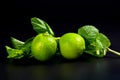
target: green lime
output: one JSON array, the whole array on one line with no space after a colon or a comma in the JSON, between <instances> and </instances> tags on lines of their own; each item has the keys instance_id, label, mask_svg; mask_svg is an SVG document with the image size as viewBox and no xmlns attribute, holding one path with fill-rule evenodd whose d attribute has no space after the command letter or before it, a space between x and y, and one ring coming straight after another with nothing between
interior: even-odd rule
<instances>
[{"instance_id":1,"label":"green lime","mask_svg":"<svg viewBox=\"0 0 120 80\"><path fill-rule=\"evenodd\" d=\"M54 37L48 34L39 34L33 39L31 47L31 51L34 58L35 56L35 59L43 61L49 60L53 55L55 55L57 49L57 45L56 41Z\"/></svg>"},{"instance_id":2,"label":"green lime","mask_svg":"<svg viewBox=\"0 0 120 80\"><path fill-rule=\"evenodd\" d=\"M59 41L61 55L65 58L68 59L75 59L79 57L83 52L85 48L85 42L83 38L83 36L82 38L79 34L73 33L67 33L62 36L61 37Z\"/></svg>"}]
</instances>

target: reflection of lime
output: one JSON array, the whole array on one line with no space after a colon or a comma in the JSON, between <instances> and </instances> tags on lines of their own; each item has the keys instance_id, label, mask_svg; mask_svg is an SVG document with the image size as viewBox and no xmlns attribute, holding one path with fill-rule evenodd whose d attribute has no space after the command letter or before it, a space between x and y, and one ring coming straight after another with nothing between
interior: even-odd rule
<instances>
[{"instance_id":1,"label":"reflection of lime","mask_svg":"<svg viewBox=\"0 0 120 80\"><path fill-rule=\"evenodd\" d=\"M50 59L56 52L57 48L57 44L55 38L53 36L46 34L38 34L33 40L31 47L31 51L33 56L37 59L43 61Z\"/></svg>"},{"instance_id":2,"label":"reflection of lime","mask_svg":"<svg viewBox=\"0 0 120 80\"><path fill-rule=\"evenodd\" d=\"M60 46L60 50L63 57L67 59L75 59L79 57L83 52L83 51L85 48L85 42L83 38L79 35L75 33L68 33L64 34L60 39L59 42Z\"/></svg>"}]
</instances>

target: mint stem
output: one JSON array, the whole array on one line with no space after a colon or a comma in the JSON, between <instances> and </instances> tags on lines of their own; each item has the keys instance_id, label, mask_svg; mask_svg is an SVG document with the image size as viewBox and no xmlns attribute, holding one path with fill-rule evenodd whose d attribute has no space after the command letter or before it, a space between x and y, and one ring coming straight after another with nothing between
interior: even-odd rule
<instances>
[{"instance_id":1,"label":"mint stem","mask_svg":"<svg viewBox=\"0 0 120 80\"><path fill-rule=\"evenodd\" d=\"M109 48L108 47L108 51L119 56L120 56L120 52L115 51Z\"/></svg>"}]
</instances>

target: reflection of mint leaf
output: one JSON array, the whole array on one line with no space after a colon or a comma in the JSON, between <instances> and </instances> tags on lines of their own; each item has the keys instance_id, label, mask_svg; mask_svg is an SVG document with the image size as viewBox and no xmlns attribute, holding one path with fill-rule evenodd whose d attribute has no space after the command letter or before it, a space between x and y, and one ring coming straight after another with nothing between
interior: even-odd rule
<instances>
[{"instance_id":1,"label":"reflection of mint leaf","mask_svg":"<svg viewBox=\"0 0 120 80\"><path fill-rule=\"evenodd\" d=\"M54 35L53 31L52 30L48 24L44 21L38 18L34 17L32 19L31 17L31 22L33 26L33 28L39 35L39 33L43 33L47 32L52 35Z\"/></svg>"},{"instance_id":2,"label":"reflection of mint leaf","mask_svg":"<svg viewBox=\"0 0 120 80\"><path fill-rule=\"evenodd\" d=\"M24 54L22 50L17 49L13 49L8 46L4 46L6 47L6 50L8 54L7 58L19 59L24 57Z\"/></svg>"},{"instance_id":3,"label":"reflection of mint leaf","mask_svg":"<svg viewBox=\"0 0 120 80\"><path fill-rule=\"evenodd\" d=\"M11 37L11 41L14 48L18 49L25 43L13 37Z\"/></svg>"},{"instance_id":4,"label":"reflection of mint leaf","mask_svg":"<svg viewBox=\"0 0 120 80\"><path fill-rule=\"evenodd\" d=\"M110 45L110 41L109 40L104 34L100 33L99 33L98 29L93 26L89 25L85 25L87 26L84 26L78 29L78 34L80 34L85 40L86 44L86 48L85 52L94 56L101 57L105 56L108 48Z\"/></svg>"}]
</instances>

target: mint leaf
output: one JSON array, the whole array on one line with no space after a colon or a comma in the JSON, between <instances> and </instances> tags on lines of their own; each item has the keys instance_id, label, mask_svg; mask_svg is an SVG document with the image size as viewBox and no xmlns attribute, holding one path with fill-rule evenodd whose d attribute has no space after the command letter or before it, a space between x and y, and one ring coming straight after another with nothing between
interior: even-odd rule
<instances>
[{"instance_id":1,"label":"mint leaf","mask_svg":"<svg viewBox=\"0 0 120 80\"><path fill-rule=\"evenodd\" d=\"M53 37L54 35L54 33L50 27L46 22L44 22L46 26L48 33L52 35Z\"/></svg>"},{"instance_id":2,"label":"mint leaf","mask_svg":"<svg viewBox=\"0 0 120 80\"><path fill-rule=\"evenodd\" d=\"M5 46L6 48L6 50L8 54L7 58L18 59L20 59L24 57L28 57L28 58L32 57L31 52L31 44L34 37L30 38L24 42L21 41L15 38L11 37L11 40L14 48L8 47L10 46Z\"/></svg>"},{"instance_id":3,"label":"mint leaf","mask_svg":"<svg viewBox=\"0 0 120 80\"><path fill-rule=\"evenodd\" d=\"M24 42L17 39L13 37L11 37L11 42L14 48L19 49L20 49L20 48L24 43Z\"/></svg>"},{"instance_id":4,"label":"mint leaf","mask_svg":"<svg viewBox=\"0 0 120 80\"><path fill-rule=\"evenodd\" d=\"M44 21L38 18L34 17L32 19L31 17L31 22L33 26L33 28L39 35L39 33L43 33L47 32L52 35L54 35L53 31L52 30L48 24Z\"/></svg>"},{"instance_id":5,"label":"mint leaf","mask_svg":"<svg viewBox=\"0 0 120 80\"><path fill-rule=\"evenodd\" d=\"M86 49L85 52L94 56L98 57L102 57L106 55L107 50L110 45L110 41L104 34L100 33L99 34L99 30L93 26L89 25L85 25L87 26L84 26L78 29L78 34L80 34L85 40L86 45Z\"/></svg>"},{"instance_id":6,"label":"mint leaf","mask_svg":"<svg viewBox=\"0 0 120 80\"><path fill-rule=\"evenodd\" d=\"M107 48L110 47L111 44L109 39L108 38L108 37L101 33L99 33L99 37L98 35L97 40L99 40L103 46L103 48Z\"/></svg>"},{"instance_id":7,"label":"mint leaf","mask_svg":"<svg viewBox=\"0 0 120 80\"><path fill-rule=\"evenodd\" d=\"M106 55L107 51L107 50L109 47L111 43L110 42L110 41L104 34L100 33L99 34L96 39L96 49L97 53L96 51L97 55L99 55L99 57L102 57Z\"/></svg>"},{"instance_id":8,"label":"mint leaf","mask_svg":"<svg viewBox=\"0 0 120 80\"><path fill-rule=\"evenodd\" d=\"M44 33L48 30L47 29L43 21L35 17L31 19L31 22L33 26L33 29L38 33Z\"/></svg>"},{"instance_id":9,"label":"mint leaf","mask_svg":"<svg viewBox=\"0 0 120 80\"><path fill-rule=\"evenodd\" d=\"M99 34L99 30L93 26L91 25L86 25L78 29L78 34L79 34L89 43L93 42L97 39L96 38Z\"/></svg>"},{"instance_id":10,"label":"mint leaf","mask_svg":"<svg viewBox=\"0 0 120 80\"><path fill-rule=\"evenodd\" d=\"M18 59L20 59L24 57L24 52L23 51L18 49L14 49L8 46L4 46L6 47L6 50L8 54L7 58Z\"/></svg>"},{"instance_id":11,"label":"mint leaf","mask_svg":"<svg viewBox=\"0 0 120 80\"><path fill-rule=\"evenodd\" d=\"M102 57L106 55L107 50L110 45L110 43L107 37L101 33L97 36L97 37L95 41L94 42L94 43L89 44L91 45L87 45L87 50L86 48L85 52L97 57Z\"/></svg>"},{"instance_id":12,"label":"mint leaf","mask_svg":"<svg viewBox=\"0 0 120 80\"><path fill-rule=\"evenodd\" d=\"M32 56L31 53L31 44L34 38L35 37L30 38L24 42L26 43L21 46L21 50L23 50L25 56L27 57L31 57Z\"/></svg>"}]
</instances>

